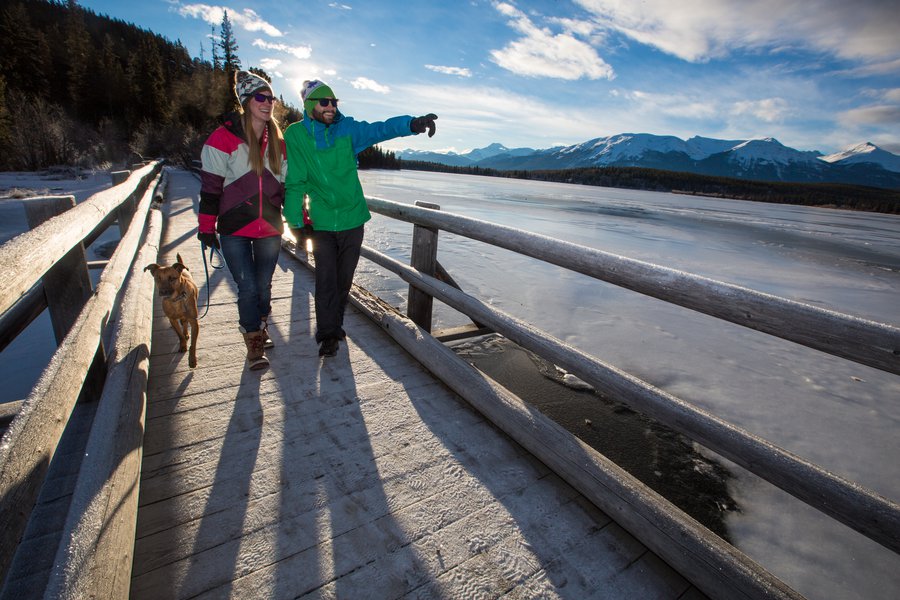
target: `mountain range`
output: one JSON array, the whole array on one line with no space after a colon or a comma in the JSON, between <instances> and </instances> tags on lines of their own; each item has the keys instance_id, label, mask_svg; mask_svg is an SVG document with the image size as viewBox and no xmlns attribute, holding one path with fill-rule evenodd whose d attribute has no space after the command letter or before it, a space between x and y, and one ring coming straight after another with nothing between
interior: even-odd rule
<instances>
[{"instance_id":1,"label":"mountain range","mask_svg":"<svg viewBox=\"0 0 900 600\"><path fill-rule=\"evenodd\" d=\"M662 136L640 133L625 133L594 139L578 144L544 149L518 148L510 149L498 143L464 153L405 150L395 153L402 160L433 162L456 167L476 167L500 170L551 170L594 167L639 167L743 179L811 183L845 183L895 189L900 188L900 157L869 143L863 143L828 156L816 151L800 151L783 145L774 138L742 140L722 140L695 136L686 141L674 136Z\"/></svg>"}]
</instances>

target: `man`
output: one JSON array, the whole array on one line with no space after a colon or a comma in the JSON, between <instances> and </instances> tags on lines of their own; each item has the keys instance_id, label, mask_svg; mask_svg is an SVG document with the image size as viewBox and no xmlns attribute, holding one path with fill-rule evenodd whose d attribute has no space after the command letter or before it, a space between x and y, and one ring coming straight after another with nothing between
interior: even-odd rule
<instances>
[{"instance_id":1,"label":"man","mask_svg":"<svg viewBox=\"0 0 900 600\"><path fill-rule=\"evenodd\" d=\"M304 106L304 119L289 126L284 134L288 158L288 170L285 181L284 217L299 244L304 245L308 234L312 240L316 271L315 293L316 335L320 356L329 357L337 354L340 340L345 338L343 319L364 235L364 223L371 218L357 172L357 155L370 146L393 138L428 132L429 137L434 136L436 115L430 114L421 117L399 116L380 122L368 123L343 115L338 109L338 100L329 86L318 80L304 81L301 96Z\"/></svg>"}]
</instances>

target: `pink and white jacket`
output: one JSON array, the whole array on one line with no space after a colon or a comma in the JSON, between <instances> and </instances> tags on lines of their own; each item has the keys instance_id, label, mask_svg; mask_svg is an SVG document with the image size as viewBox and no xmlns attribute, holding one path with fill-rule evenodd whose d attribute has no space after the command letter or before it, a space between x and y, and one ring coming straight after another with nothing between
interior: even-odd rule
<instances>
[{"instance_id":1,"label":"pink and white jacket","mask_svg":"<svg viewBox=\"0 0 900 600\"><path fill-rule=\"evenodd\" d=\"M284 232L281 211L284 200L284 178L287 171L286 151L282 141L282 161L280 174L276 175L270 169L266 152L267 139L265 133L262 142L262 149L265 160L263 173L260 177L250 168L249 151L238 112L227 116L223 124L210 135L201 151L201 185L198 229L200 233L213 233L217 230L219 234L258 238L280 235Z\"/></svg>"}]
</instances>

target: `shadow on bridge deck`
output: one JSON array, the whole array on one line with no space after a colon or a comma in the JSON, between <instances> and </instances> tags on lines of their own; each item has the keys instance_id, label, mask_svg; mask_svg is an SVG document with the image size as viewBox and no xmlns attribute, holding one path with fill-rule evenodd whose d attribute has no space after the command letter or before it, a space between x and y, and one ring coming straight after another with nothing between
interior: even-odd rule
<instances>
[{"instance_id":1,"label":"shadow on bridge deck","mask_svg":"<svg viewBox=\"0 0 900 600\"><path fill-rule=\"evenodd\" d=\"M234 286L226 269L211 273L211 308L201 323L197 369L191 369L160 309L155 315L137 534L131 598L293 598L307 596L345 598L449 597L606 598L702 598L695 588L453 393L360 313L351 308L347 316L348 338L336 358L320 360L313 337L312 275L284 254L275 272L270 333L277 347L269 352L271 368L257 373L245 369L243 341L238 331ZM194 231L199 182L191 175L173 170L168 192L167 217L160 262L171 263L180 252L201 288L201 302L207 301L203 264Z\"/></svg>"}]
</instances>

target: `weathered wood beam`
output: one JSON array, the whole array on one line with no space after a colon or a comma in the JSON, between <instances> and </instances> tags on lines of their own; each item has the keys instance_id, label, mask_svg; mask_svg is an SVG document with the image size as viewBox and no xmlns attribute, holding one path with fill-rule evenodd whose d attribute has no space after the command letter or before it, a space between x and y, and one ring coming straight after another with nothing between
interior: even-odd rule
<instances>
[{"instance_id":1,"label":"weathered wood beam","mask_svg":"<svg viewBox=\"0 0 900 600\"><path fill-rule=\"evenodd\" d=\"M79 395L101 339L103 331L126 274L130 268L143 233L143 225L153 197L153 184L142 197L135 221L118 245L92 296L4 435L0 444L0 577L4 579L30 515L48 467ZM39 227L36 231L75 212L83 204Z\"/></svg>"},{"instance_id":2,"label":"weathered wood beam","mask_svg":"<svg viewBox=\"0 0 900 600\"><path fill-rule=\"evenodd\" d=\"M0 246L0 313L4 312L17 302L20 298L75 246L80 244L96 230L99 224L108 218L111 213L136 192L141 193L160 170L162 163L154 162L133 173L126 183L99 192L65 213L47 221L36 228L19 235Z\"/></svg>"},{"instance_id":3,"label":"weathered wood beam","mask_svg":"<svg viewBox=\"0 0 900 600\"><path fill-rule=\"evenodd\" d=\"M436 272L438 239L438 229L419 225L415 225L413 231L411 255L411 267L433 276ZM432 297L419 291L416 287L410 286L408 291L407 314L412 321L427 331L431 330L432 323L433 303ZM434 210L439 210L439 206L435 204L416 202L417 206Z\"/></svg>"},{"instance_id":4,"label":"weathered wood beam","mask_svg":"<svg viewBox=\"0 0 900 600\"><path fill-rule=\"evenodd\" d=\"M128 599L130 589L137 511L153 313L153 278L143 272L143 265L157 262L162 228L162 216L158 210L151 210L146 239L132 266L109 359L110 369L96 412L54 565L43 596L65 599L85 598Z\"/></svg>"}]
</instances>

